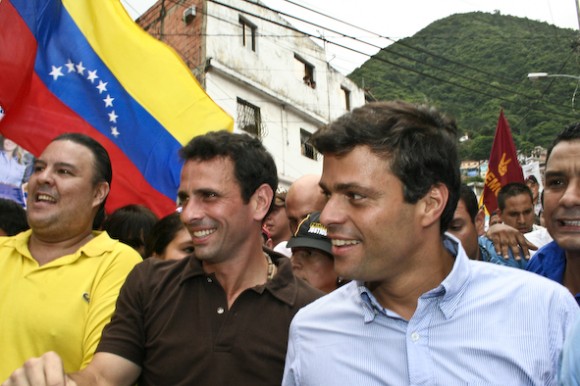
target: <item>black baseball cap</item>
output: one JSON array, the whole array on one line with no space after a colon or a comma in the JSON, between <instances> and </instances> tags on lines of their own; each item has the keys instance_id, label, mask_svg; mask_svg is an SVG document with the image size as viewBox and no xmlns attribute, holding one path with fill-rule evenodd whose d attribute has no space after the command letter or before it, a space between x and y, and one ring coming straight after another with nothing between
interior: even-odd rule
<instances>
[{"instance_id":1,"label":"black baseball cap","mask_svg":"<svg viewBox=\"0 0 580 386\"><path fill-rule=\"evenodd\" d=\"M330 240L327 236L327 229L320 221L320 212L312 212L300 223L296 232L287 243L287 247L290 248L300 247L313 248L317 249L332 255L332 245Z\"/></svg>"}]
</instances>

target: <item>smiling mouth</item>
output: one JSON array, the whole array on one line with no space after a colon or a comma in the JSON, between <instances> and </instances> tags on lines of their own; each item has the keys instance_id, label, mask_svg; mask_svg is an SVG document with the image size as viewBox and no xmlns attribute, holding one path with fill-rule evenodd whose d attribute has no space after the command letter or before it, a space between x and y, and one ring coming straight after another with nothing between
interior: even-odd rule
<instances>
[{"instance_id":1,"label":"smiling mouth","mask_svg":"<svg viewBox=\"0 0 580 386\"><path fill-rule=\"evenodd\" d=\"M209 229L198 231L193 232L193 236L197 238L202 238L207 236L215 232L216 231L215 227L214 229Z\"/></svg>"},{"instance_id":2,"label":"smiling mouth","mask_svg":"<svg viewBox=\"0 0 580 386\"><path fill-rule=\"evenodd\" d=\"M353 245L360 244L360 241L354 240L349 240L335 239L331 239L331 241L332 245L337 247L349 245Z\"/></svg>"},{"instance_id":3,"label":"smiling mouth","mask_svg":"<svg viewBox=\"0 0 580 386\"><path fill-rule=\"evenodd\" d=\"M580 220L558 220L558 224L562 226L576 227L580 227Z\"/></svg>"},{"instance_id":4,"label":"smiling mouth","mask_svg":"<svg viewBox=\"0 0 580 386\"><path fill-rule=\"evenodd\" d=\"M56 199L49 195L41 193L38 193L36 197L36 202L41 202L56 203Z\"/></svg>"}]
</instances>

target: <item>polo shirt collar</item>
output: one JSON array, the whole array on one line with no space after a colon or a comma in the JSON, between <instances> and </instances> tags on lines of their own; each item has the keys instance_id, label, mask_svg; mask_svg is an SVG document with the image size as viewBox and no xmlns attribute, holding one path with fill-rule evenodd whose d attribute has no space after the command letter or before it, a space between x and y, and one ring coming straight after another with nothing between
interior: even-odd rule
<instances>
[{"instance_id":1,"label":"polo shirt collar","mask_svg":"<svg viewBox=\"0 0 580 386\"><path fill-rule=\"evenodd\" d=\"M93 238L84 245L79 248L75 253L64 256L54 260L42 266L41 268L47 267L52 267L69 264L77 260L82 256L91 257L96 257L101 255L104 253L113 251L115 246L119 241L111 239L105 231L92 231ZM35 261L30 252L28 244L32 233L31 229L12 237L12 242L14 247L24 258L33 260Z\"/></svg>"},{"instance_id":2,"label":"polo shirt collar","mask_svg":"<svg viewBox=\"0 0 580 386\"><path fill-rule=\"evenodd\" d=\"M272 279L267 281L265 285L259 285L250 289L262 294L265 290L269 292L277 299L291 306L295 304L298 294L298 287L296 278L293 273L290 259L270 250L263 250L269 254L277 268L276 274ZM207 275L203 269L200 261L193 256L184 259L186 261L181 277L181 283L192 278L201 276L206 277Z\"/></svg>"}]
</instances>

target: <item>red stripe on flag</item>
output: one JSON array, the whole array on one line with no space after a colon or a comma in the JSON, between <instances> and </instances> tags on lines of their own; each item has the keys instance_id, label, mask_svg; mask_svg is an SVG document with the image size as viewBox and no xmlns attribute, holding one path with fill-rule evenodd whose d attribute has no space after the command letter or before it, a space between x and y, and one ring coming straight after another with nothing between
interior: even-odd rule
<instances>
[{"instance_id":1,"label":"red stripe on flag","mask_svg":"<svg viewBox=\"0 0 580 386\"><path fill-rule=\"evenodd\" d=\"M118 147L66 106L53 94L46 87L38 77L34 74L30 82L29 91L16 109L7 114L1 122L0 127L2 134L12 139L35 155L39 155L55 136L67 132L77 132L87 134L102 144L108 151L113 167L113 180L109 197L107 201L107 212L128 204L142 204L147 206L159 216L163 216L175 210L176 205L171 199L152 188L135 166ZM39 131L39 127L45 128Z\"/></svg>"},{"instance_id":2,"label":"red stripe on flag","mask_svg":"<svg viewBox=\"0 0 580 386\"><path fill-rule=\"evenodd\" d=\"M26 89L25 85L29 82L33 71L37 47L36 41L28 27L14 7L9 1L0 1L0 52L9 53L9 55L0 55L0 105L5 112L9 111L18 104Z\"/></svg>"}]
</instances>

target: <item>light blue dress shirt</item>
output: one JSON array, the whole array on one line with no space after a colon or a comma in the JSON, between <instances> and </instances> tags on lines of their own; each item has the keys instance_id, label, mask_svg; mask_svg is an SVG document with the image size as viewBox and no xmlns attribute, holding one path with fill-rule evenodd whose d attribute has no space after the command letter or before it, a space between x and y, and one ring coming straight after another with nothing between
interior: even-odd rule
<instances>
[{"instance_id":1,"label":"light blue dress shirt","mask_svg":"<svg viewBox=\"0 0 580 386\"><path fill-rule=\"evenodd\" d=\"M556 385L560 356L566 334L580 311L573 297L563 286L546 279L518 269L470 260L454 238L446 237L445 245L456 258L451 272L438 287L422 295L412 318L408 321L381 306L370 291L362 283L354 281L338 289L300 310L291 324L283 385L320 386L354 385L358 386L385 385L487 385Z\"/></svg>"},{"instance_id":2,"label":"light blue dress shirt","mask_svg":"<svg viewBox=\"0 0 580 386\"><path fill-rule=\"evenodd\" d=\"M580 319L578 319L572 331L566 340L564 347L560 382L562 386L580 386Z\"/></svg>"}]
</instances>

